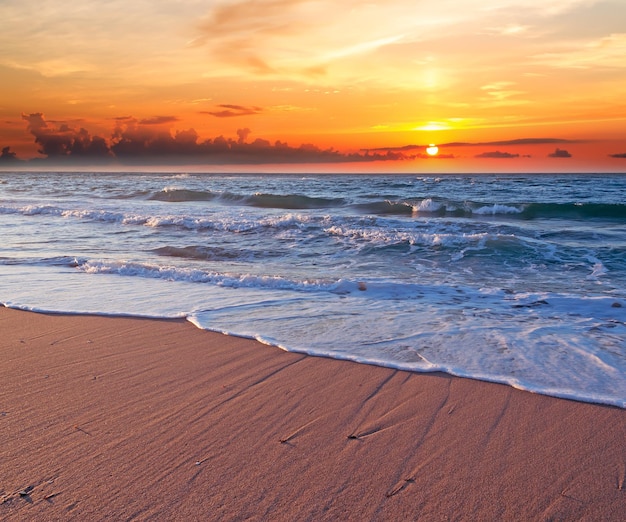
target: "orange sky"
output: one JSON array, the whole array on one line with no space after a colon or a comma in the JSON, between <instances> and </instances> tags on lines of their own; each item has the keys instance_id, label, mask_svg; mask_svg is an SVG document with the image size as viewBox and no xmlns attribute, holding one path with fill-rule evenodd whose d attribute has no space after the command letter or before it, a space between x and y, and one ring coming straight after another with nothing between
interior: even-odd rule
<instances>
[{"instance_id":1,"label":"orange sky","mask_svg":"<svg viewBox=\"0 0 626 522\"><path fill-rule=\"evenodd\" d=\"M109 148L116 140L195 131L189 138L199 143L221 136L242 143L274 146L276 139L294 148L307 143L348 154L383 148L458 142L483 145L441 147L438 159L422 159L423 148L402 151L405 162L381 165L382 170L464 171L587 170L626 171L626 159L609 156L626 153L626 8L623 0L596 1L588 0L389 0L385 2L280 0L206 1L139 0L79 1L64 6L53 0L6 0L0 3L0 149L9 145L19 158L43 157L44 140L61 135L73 140L78 134L101 137ZM547 157L558 149L566 151L568 157ZM507 140L535 139L515 145ZM543 138L568 140L556 143Z\"/></svg>"}]
</instances>

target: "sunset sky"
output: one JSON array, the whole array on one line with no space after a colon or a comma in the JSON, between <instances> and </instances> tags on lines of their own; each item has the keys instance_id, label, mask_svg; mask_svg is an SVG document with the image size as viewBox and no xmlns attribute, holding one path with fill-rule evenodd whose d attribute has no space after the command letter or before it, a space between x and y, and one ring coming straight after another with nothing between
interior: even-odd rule
<instances>
[{"instance_id":1,"label":"sunset sky","mask_svg":"<svg viewBox=\"0 0 626 522\"><path fill-rule=\"evenodd\" d=\"M276 152L277 147L309 151L306 160L334 161L332 154L321 154L331 148L338 158L353 154L391 155L381 168L388 170L468 170L626 171L626 3L622 0L595 1L589 0L389 0L385 2L277 0L123 0L61 2L48 0L0 0L0 148L8 147L22 159L72 155L77 139L90 150L123 157L152 155L149 144L162 139L161 152L175 143L177 153L205 144L202 154L223 141L245 145L249 159L256 150ZM426 145L439 144L439 154L427 158ZM260 154L258 161L274 156Z\"/></svg>"}]
</instances>

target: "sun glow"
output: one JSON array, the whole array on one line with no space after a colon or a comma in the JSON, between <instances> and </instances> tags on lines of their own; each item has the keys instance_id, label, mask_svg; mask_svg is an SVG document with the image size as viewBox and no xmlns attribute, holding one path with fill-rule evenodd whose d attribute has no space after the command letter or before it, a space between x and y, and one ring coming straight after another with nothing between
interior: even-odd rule
<instances>
[{"instance_id":1,"label":"sun glow","mask_svg":"<svg viewBox=\"0 0 626 522\"><path fill-rule=\"evenodd\" d=\"M447 122L431 121L413 129L417 131L436 131L449 130L452 128Z\"/></svg>"},{"instance_id":2,"label":"sun glow","mask_svg":"<svg viewBox=\"0 0 626 522\"><path fill-rule=\"evenodd\" d=\"M427 147L426 151L429 156L434 156L438 154L439 149L435 144L431 144Z\"/></svg>"}]
</instances>

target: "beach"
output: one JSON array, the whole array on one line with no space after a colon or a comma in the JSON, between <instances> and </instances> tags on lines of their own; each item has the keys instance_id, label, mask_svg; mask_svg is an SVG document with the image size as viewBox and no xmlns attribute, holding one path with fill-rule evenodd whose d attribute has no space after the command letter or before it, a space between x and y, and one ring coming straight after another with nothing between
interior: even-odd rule
<instances>
[{"instance_id":1,"label":"beach","mask_svg":"<svg viewBox=\"0 0 626 522\"><path fill-rule=\"evenodd\" d=\"M247 339L204 331L186 321L80 315L45 314L0 308L0 482L0 518L4 520L575 520L621 520L626 506L626 410L614 407L560 399L522 391L504 385L448 376L442 373L417 373L288 352Z\"/></svg>"}]
</instances>

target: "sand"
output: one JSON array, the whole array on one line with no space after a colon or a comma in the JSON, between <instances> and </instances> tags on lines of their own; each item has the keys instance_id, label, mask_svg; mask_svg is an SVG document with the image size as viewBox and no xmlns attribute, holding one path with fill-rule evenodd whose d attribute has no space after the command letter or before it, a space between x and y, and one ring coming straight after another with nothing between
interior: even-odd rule
<instances>
[{"instance_id":1,"label":"sand","mask_svg":"<svg viewBox=\"0 0 626 522\"><path fill-rule=\"evenodd\" d=\"M39 314L0 308L0 520L269 520L273 521L388 520L622 520L626 511L626 410L542 396L500 385L438 374L420 374L290 353L252 341L199 330L186 321Z\"/></svg>"}]
</instances>

